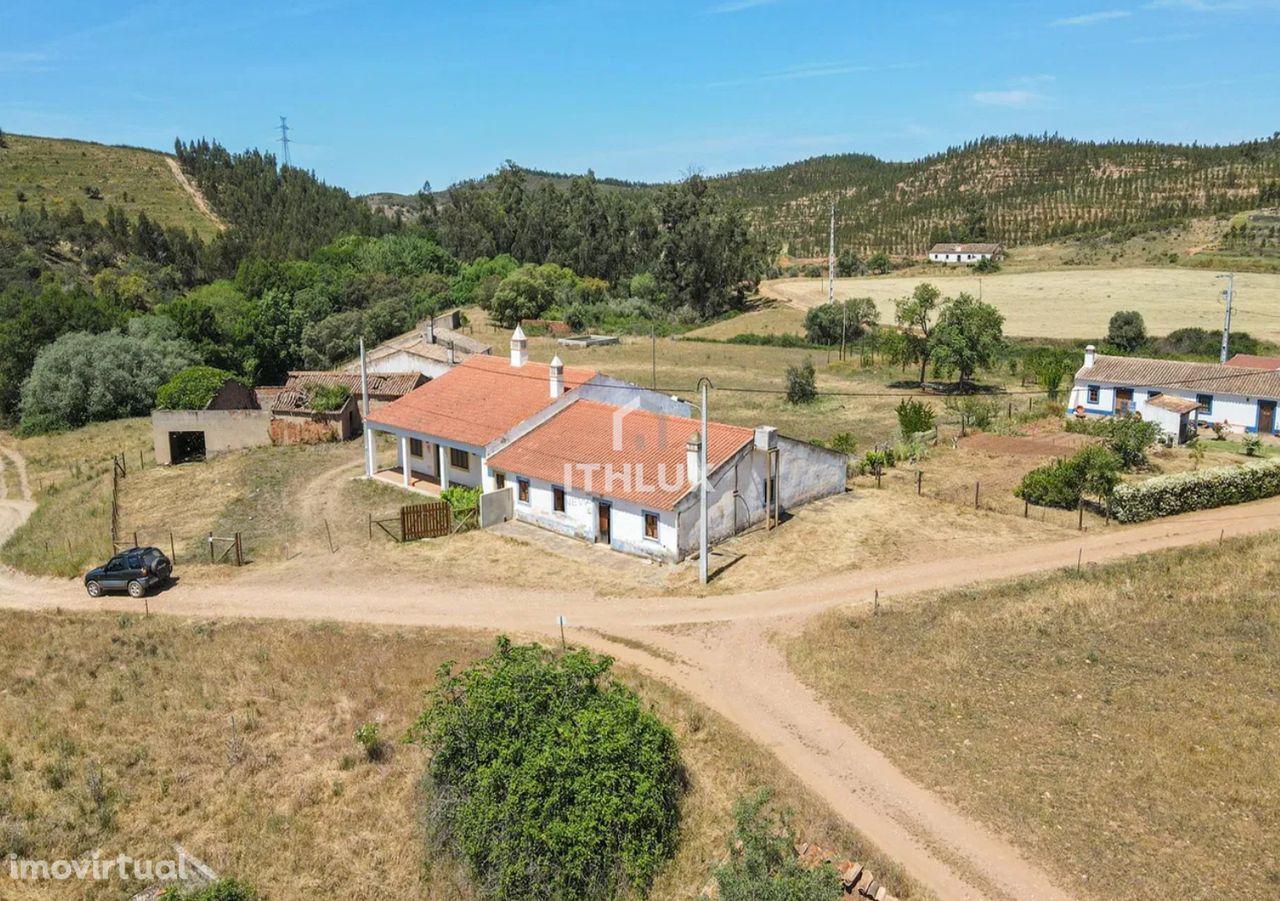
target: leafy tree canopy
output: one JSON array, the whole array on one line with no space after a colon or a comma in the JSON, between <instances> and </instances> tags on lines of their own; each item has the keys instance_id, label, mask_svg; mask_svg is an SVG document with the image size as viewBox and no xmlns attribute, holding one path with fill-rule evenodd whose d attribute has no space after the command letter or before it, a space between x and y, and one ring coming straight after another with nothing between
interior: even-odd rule
<instances>
[{"instance_id":1,"label":"leafy tree canopy","mask_svg":"<svg viewBox=\"0 0 1280 901\"><path fill-rule=\"evenodd\" d=\"M962 292L957 298L946 303L938 319L937 325L929 337L929 357L943 372L954 372L961 383L970 383L978 369L990 367L1003 347L1003 315L993 306Z\"/></svg>"},{"instance_id":2,"label":"leafy tree canopy","mask_svg":"<svg viewBox=\"0 0 1280 901\"><path fill-rule=\"evenodd\" d=\"M446 666L425 710L409 733L431 751L428 778L434 839L469 862L481 885L483 897L502 899L612 899L632 890L642 895L676 848L682 775L675 741L669 729L643 707L636 695L609 677L612 660L580 650L559 655L537 645L516 645L501 637L494 655L457 674Z\"/></svg>"},{"instance_id":3,"label":"leafy tree canopy","mask_svg":"<svg viewBox=\"0 0 1280 901\"><path fill-rule=\"evenodd\" d=\"M1143 317L1138 311L1117 311L1111 318L1109 322L1107 341L1112 346L1125 353L1133 353L1139 350L1146 341L1147 334Z\"/></svg>"}]
</instances>

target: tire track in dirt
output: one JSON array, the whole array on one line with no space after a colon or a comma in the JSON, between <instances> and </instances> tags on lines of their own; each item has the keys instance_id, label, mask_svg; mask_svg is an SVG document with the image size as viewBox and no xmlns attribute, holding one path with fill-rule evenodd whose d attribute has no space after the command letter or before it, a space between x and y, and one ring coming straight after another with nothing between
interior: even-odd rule
<instances>
[{"instance_id":1,"label":"tire track in dirt","mask_svg":"<svg viewBox=\"0 0 1280 901\"><path fill-rule=\"evenodd\" d=\"M181 188L189 195L199 210L212 221L219 230L224 230L228 227L212 209L200 189L189 180L176 159L170 156L165 156L165 160L171 172Z\"/></svg>"}]
</instances>

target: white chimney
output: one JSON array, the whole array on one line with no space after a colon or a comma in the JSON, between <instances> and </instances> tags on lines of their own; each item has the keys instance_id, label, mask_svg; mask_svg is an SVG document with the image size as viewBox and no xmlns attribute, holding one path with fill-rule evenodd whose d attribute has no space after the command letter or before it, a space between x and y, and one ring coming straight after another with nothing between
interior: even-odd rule
<instances>
[{"instance_id":1,"label":"white chimney","mask_svg":"<svg viewBox=\"0 0 1280 901\"><path fill-rule=\"evenodd\" d=\"M1084 364L1084 368L1090 368L1094 365L1096 357L1096 350L1095 346L1091 344L1085 347Z\"/></svg>"},{"instance_id":2,"label":"white chimney","mask_svg":"<svg viewBox=\"0 0 1280 901\"><path fill-rule=\"evenodd\" d=\"M428 344L435 344L436 342L434 327L434 316L427 319L426 340Z\"/></svg>"},{"instance_id":3,"label":"white chimney","mask_svg":"<svg viewBox=\"0 0 1280 901\"><path fill-rule=\"evenodd\" d=\"M702 440L700 433L696 432L686 442L686 468L690 485L696 485L700 482L699 464Z\"/></svg>"},{"instance_id":4,"label":"white chimney","mask_svg":"<svg viewBox=\"0 0 1280 901\"><path fill-rule=\"evenodd\" d=\"M528 344L526 336L521 327L518 324L511 337L510 352L510 365L515 368L519 368L525 365L528 360Z\"/></svg>"},{"instance_id":5,"label":"white chimney","mask_svg":"<svg viewBox=\"0 0 1280 901\"><path fill-rule=\"evenodd\" d=\"M553 399L559 398L564 392L564 365L557 354L551 362L549 369L550 397Z\"/></svg>"}]
</instances>

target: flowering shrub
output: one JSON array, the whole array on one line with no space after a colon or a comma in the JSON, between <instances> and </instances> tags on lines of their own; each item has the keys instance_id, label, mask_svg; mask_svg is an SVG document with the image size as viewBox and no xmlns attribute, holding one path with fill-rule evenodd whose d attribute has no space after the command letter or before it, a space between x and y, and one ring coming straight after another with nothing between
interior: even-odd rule
<instances>
[{"instance_id":1,"label":"flowering shrub","mask_svg":"<svg viewBox=\"0 0 1280 901\"><path fill-rule=\"evenodd\" d=\"M1139 522L1180 513L1229 505L1280 495L1280 460L1260 463L1193 471L1157 477L1143 482L1123 484L1115 489L1112 499L1112 511L1119 522Z\"/></svg>"}]
</instances>

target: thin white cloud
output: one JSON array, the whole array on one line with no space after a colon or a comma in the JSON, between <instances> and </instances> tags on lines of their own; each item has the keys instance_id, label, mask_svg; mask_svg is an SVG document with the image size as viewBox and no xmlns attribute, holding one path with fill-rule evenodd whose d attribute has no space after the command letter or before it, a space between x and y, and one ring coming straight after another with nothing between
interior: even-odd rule
<instances>
[{"instance_id":1,"label":"thin white cloud","mask_svg":"<svg viewBox=\"0 0 1280 901\"><path fill-rule=\"evenodd\" d=\"M1011 90L987 91L976 92L972 96L973 101L982 105L1012 108L1028 108L1038 104L1044 99L1041 95L1029 90L1019 89L1009 89Z\"/></svg>"},{"instance_id":2,"label":"thin white cloud","mask_svg":"<svg viewBox=\"0 0 1280 901\"><path fill-rule=\"evenodd\" d=\"M771 5L777 2L777 0L726 0L710 9L713 14L727 14L739 12L767 5Z\"/></svg>"},{"instance_id":3,"label":"thin white cloud","mask_svg":"<svg viewBox=\"0 0 1280 901\"><path fill-rule=\"evenodd\" d=\"M1054 20L1051 24L1056 27L1071 26L1089 26L1108 21L1129 17L1130 11L1113 9L1067 17Z\"/></svg>"},{"instance_id":4,"label":"thin white cloud","mask_svg":"<svg viewBox=\"0 0 1280 901\"><path fill-rule=\"evenodd\" d=\"M1152 0L1146 4L1145 8L1154 10L1163 9L1181 9L1194 12L1206 13L1263 10L1280 11L1280 0Z\"/></svg>"},{"instance_id":5,"label":"thin white cloud","mask_svg":"<svg viewBox=\"0 0 1280 901\"><path fill-rule=\"evenodd\" d=\"M762 73L746 77L709 82L704 86L715 88L833 77L879 71L898 70L917 67L917 63L905 63L880 66L861 64L834 63L802 66Z\"/></svg>"}]
</instances>

